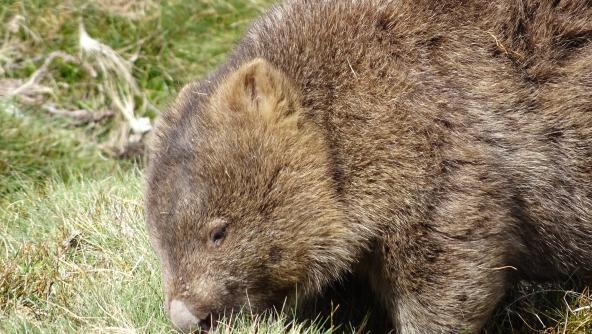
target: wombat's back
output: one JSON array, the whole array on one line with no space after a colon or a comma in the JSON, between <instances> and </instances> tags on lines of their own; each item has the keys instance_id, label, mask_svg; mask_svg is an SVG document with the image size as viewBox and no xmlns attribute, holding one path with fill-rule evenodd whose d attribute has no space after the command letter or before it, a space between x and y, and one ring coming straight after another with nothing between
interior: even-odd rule
<instances>
[{"instance_id":1,"label":"wombat's back","mask_svg":"<svg viewBox=\"0 0 592 334\"><path fill-rule=\"evenodd\" d=\"M442 196L442 188L451 188L450 179L471 168L482 174L483 187L489 186L517 223L523 247L529 256L529 275L543 277L554 274L547 270L539 273L536 268L555 267L562 274L569 274L576 268L592 271L592 93L592 7L589 1L409 1L364 0L355 1L328 0L315 2L287 1L256 22L231 58L230 66L255 57L265 58L286 73L301 91L310 118L323 128L331 145L335 167L334 174L344 198L363 219L371 220L385 210L392 212L421 212ZM365 188L364 194L387 199L383 205L371 207L359 194L360 186Z\"/></svg>"}]
</instances>

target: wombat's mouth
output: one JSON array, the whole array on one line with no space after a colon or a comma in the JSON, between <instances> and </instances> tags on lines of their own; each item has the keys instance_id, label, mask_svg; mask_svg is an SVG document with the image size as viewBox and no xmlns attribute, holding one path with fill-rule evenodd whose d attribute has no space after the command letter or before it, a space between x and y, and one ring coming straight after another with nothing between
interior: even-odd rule
<instances>
[{"instance_id":1,"label":"wombat's mouth","mask_svg":"<svg viewBox=\"0 0 592 334\"><path fill-rule=\"evenodd\" d=\"M176 327L182 333L200 334L209 333L215 330L217 326L218 321L214 319L211 316L203 319L200 319L196 322L188 327L184 328Z\"/></svg>"},{"instance_id":2,"label":"wombat's mouth","mask_svg":"<svg viewBox=\"0 0 592 334\"><path fill-rule=\"evenodd\" d=\"M215 329L215 325L218 323L212 318L214 317L210 315L210 316L204 319L200 319L199 322L199 332L202 333L207 333L211 330Z\"/></svg>"}]
</instances>

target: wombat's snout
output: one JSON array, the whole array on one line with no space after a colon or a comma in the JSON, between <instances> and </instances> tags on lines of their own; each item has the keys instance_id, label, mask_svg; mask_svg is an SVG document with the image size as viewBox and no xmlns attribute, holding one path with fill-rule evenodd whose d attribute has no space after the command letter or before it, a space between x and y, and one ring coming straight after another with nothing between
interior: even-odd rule
<instances>
[{"instance_id":1,"label":"wombat's snout","mask_svg":"<svg viewBox=\"0 0 592 334\"><path fill-rule=\"evenodd\" d=\"M212 328L213 324L212 315L208 313L200 314L194 314L183 301L175 299L171 301L169 312L170 318L174 326L180 331L185 333L196 332L208 332Z\"/></svg>"}]
</instances>

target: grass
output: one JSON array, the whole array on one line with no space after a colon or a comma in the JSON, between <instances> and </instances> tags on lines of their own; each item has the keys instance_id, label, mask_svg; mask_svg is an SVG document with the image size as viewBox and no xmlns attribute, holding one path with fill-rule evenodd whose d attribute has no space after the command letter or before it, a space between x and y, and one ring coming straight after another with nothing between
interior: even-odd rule
<instances>
[{"instance_id":1,"label":"grass","mask_svg":"<svg viewBox=\"0 0 592 334\"><path fill-rule=\"evenodd\" d=\"M77 124L66 118L52 117L38 104L26 104L14 99L0 99L0 333L48 333L79 332L121 333L152 332L164 333L173 331L161 308L162 298L159 266L147 240L143 218L142 195L142 161L112 160L102 153L101 145L113 130L113 120L107 120ZM126 59L135 59L132 73L140 89L157 109L163 110L184 82L201 76L219 64L251 19L270 4L271 0L237 0L155 1L129 2L118 0L85 1L69 0L0 1L0 38L0 79L25 79L41 66L45 57L53 51L62 51L72 55L78 55L78 26L81 19L90 35L111 47ZM592 303L589 291L577 293L567 289L523 286L510 296L488 328L488 332L501 333L513 330L527 332L535 330L548 333L592 333ZM42 99L70 109L106 110L111 106L101 90L100 81L76 64L58 61L50 65L50 72L42 83L52 90ZM281 315L279 320L262 319L255 321L241 317L220 329L221 333L320 333L332 331L295 323L287 327L288 317ZM157 111L146 111L147 116L155 118ZM16 30L9 25L18 23Z\"/></svg>"}]
</instances>

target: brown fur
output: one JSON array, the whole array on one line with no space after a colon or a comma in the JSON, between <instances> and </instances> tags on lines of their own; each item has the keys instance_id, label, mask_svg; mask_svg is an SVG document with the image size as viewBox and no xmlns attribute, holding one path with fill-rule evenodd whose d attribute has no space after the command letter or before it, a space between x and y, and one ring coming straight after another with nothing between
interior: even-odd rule
<instances>
[{"instance_id":1,"label":"brown fur","mask_svg":"<svg viewBox=\"0 0 592 334\"><path fill-rule=\"evenodd\" d=\"M589 280L592 275L592 9L591 1L485 1L337 0L315 1L292 0L276 6L255 23L224 65L205 80L187 85L157 126L148 175L147 218L153 244L162 260L168 298L183 298L197 314L222 314L248 304L257 312L279 305L296 290L313 296L349 272L365 277L400 333L437 333L478 332L514 279L555 280L575 275ZM214 228L225 228L225 239L217 246L208 241Z\"/></svg>"}]
</instances>

